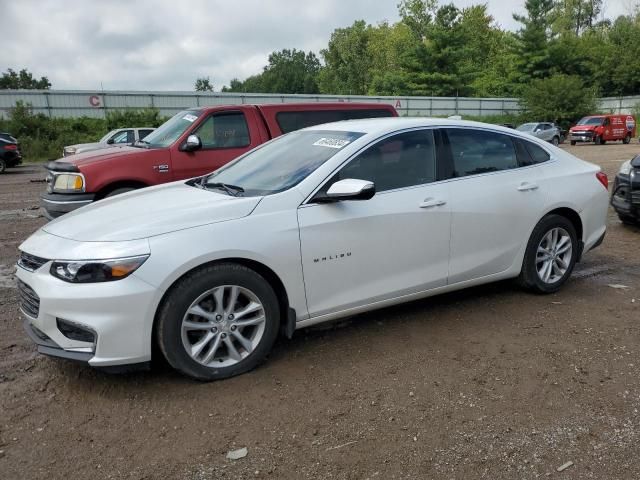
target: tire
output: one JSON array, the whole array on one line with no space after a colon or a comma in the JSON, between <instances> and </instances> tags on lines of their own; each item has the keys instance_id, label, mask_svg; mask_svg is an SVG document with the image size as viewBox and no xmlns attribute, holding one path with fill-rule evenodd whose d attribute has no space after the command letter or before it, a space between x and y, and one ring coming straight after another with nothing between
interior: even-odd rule
<instances>
[{"instance_id":1,"label":"tire","mask_svg":"<svg viewBox=\"0 0 640 480\"><path fill-rule=\"evenodd\" d=\"M570 144L573 146L575 146L577 142L572 140L571 142L570 140Z\"/></svg>"},{"instance_id":2,"label":"tire","mask_svg":"<svg viewBox=\"0 0 640 480\"><path fill-rule=\"evenodd\" d=\"M560 144L560 140L559 137L555 136L554 136L551 142L554 146L558 146Z\"/></svg>"},{"instance_id":3,"label":"tire","mask_svg":"<svg viewBox=\"0 0 640 480\"><path fill-rule=\"evenodd\" d=\"M605 142L604 141L601 136L597 136L595 139L595 144L598 145L604 145Z\"/></svg>"},{"instance_id":4,"label":"tire","mask_svg":"<svg viewBox=\"0 0 640 480\"><path fill-rule=\"evenodd\" d=\"M518 281L521 286L534 292L546 294L558 291L571 275L579 252L576 232L572 223L565 217L553 214L545 217L536 225L529 240L523 261L522 269ZM538 253L539 247L553 252L553 257L549 258L550 264L548 271L550 275L547 280L543 279L547 270L545 270L546 261ZM569 244L561 242L566 236L571 246L564 252L558 253ZM557 237L558 242L554 247L552 240L554 231L558 233Z\"/></svg>"},{"instance_id":5,"label":"tire","mask_svg":"<svg viewBox=\"0 0 640 480\"><path fill-rule=\"evenodd\" d=\"M0 174L5 173L6 169L7 168L6 163L4 159L0 159Z\"/></svg>"},{"instance_id":6,"label":"tire","mask_svg":"<svg viewBox=\"0 0 640 480\"><path fill-rule=\"evenodd\" d=\"M626 225L636 226L640 225L640 220L630 216L621 215L617 215L622 223Z\"/></svg>"},{"instance_id":7,"label":"tire","mask_svg":"<svg viewBox=\"0 0 640 480\"><path fill-rule=\"evenodd\" d=\"M157 318L156 339L165 358L172 367L187 376L202 381L210 381L222 379L248 372L263 362L273 346L279 330L280 320L280 308L275 292L266 280L256 272L244 266L232 263L223 263L202 268L184 277L172 288L159 309ZM234 287L236 301L231 305L230 299L234 294ZM256 310L256 303L262 308ZM243 309L251 311L242 314ZM241 343L239 336L246 341Z\"/></svg>"},{"instance_id":8,"label":"tire","mask_svg":"<svg viewBox=\"0 0 640 480\"><path fill-rule=\"evenodd\" d=\"M135 190L137 190L135 188L131 187L124 187L122 188L118 188L108 193L104 198L108 198Z\"/></svg>"},{"instance_id":9,"label":"tire","mask_svg":"<svg viewBox=\"0 0 640 480\"><path fill-rule=\"evenodd\" d=\"M628 133L623 140L623 144L629 144L631 140L631 137Z\"/></svg>"}]
</instances>

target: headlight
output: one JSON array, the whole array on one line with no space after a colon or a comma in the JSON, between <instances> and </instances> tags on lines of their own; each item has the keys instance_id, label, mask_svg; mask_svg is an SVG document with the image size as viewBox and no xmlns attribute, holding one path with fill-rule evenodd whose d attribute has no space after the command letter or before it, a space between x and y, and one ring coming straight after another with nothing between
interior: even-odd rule
<instances>
[{"instance_id":1,"label":"headlight","mask_svg":"<svg viewBox=\"0 0 640 480\"><path fill-rule=\"evenodd\" d=\"M66 147L65 149L64 147L63 154L66 155L72 155L76 153L76 148L74 147Z\"/></svg>"},{"instance_id":2,"label":"headlight","mask_svg":"<svg viewBox=\"0 0 640 480\"><path fill-rule=\"evenodd\" d=\"M52 187L52 192L63 193L83 192L85 188L83 176L81 174L67 173L54 175Z\"/></svg>"},{"instance_id":3,"label":"headlight","mask_svg":"<svg viewBox=\"0 0 640 480\"><path fill-rule=\"evenodd\" d=\"M119 280L125 278L135 271L145 262L149 255L144 255L140 256L130 257L116 259L100 260L72 261L54 261L51 266L50 271L52 275L62 280L72 283L88 283L105 282Z\"/></svg>"},{"instance_id":4,"label":"headlight","mask_svg":"<svg viewBox=\"0 0 640 480\"><path fill-rule=\"evenodd\" d=\"M620 168L619 173L625 175L629 175L632 169L631 164L631 160L628 160L623 163Z\"/></svg>"}]
</instances>

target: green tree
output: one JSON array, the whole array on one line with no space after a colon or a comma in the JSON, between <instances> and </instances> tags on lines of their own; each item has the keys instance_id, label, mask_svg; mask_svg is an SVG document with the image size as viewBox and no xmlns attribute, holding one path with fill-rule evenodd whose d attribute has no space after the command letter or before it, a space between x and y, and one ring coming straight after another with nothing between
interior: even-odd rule
<instances>
[{"instance_id":1,"label":"green tree","mask_svg":"<svg viewBox=\"0 0 640 480\"><path fill-rule=\"evenodd\" d=\"M371 29L363 19L354 22L352 26L344 28L337 28L332 34L328 46L320 52L325 64L319 75L319 86L322 93L362 95L368 92L371 74L372 58L369 48L369 41Z\"/></svg>"},{"instance_id":2,"label":"green tree","mask_svg":"<svg viewBox=\"0 0 640 480\"><path fill-rule=\"evenodd\" d=\"M526 15L513 15L514 19L523 25L516 34L517 42L516 52L519 56L518 67L520 75L520 83L525 85L532 79L548 77L552 64L549 50L552 36L551 27L553 23L554 0L525 0Z\"/></svg>"},{"instance_id":3,"label":"green tree","mask_svg":"<svg viewBox=\"0 0 640 480\"><path fill-rule=\"evenodd\" d=\"M194 90L198 92L213 92L214 90L213 84L211 82L209 77L201 77L196 79L194 86Z\"/></svg>"},{"instance_id":4,"label":"green tree","mask_svg":"<svg viewBox=\"0 0 640 480\"><path fill-rule=\"evenodd\" d=\"M596 90L592 87L585 86L581 78L576 76L569 76L560 74L544 79L535 79L524 89L521 101L522 106L529 117L538 121L553 121L565 127L583 116L593 113L596 109Z\"/></svg>"},{"instance_id":5,"label":"green tree","mask_svg":"<svg viewBox=\"0 0 640 480\"><path fill-rule=\"evenodd\" d=\"M50 89L51 84L47 77L41 77L39 80L33 77L31 73L25 69L23 69L17 72L8 67L7 71L0 76L0 89L39 89L41 90Z\"/></svg>"}]
</instances>

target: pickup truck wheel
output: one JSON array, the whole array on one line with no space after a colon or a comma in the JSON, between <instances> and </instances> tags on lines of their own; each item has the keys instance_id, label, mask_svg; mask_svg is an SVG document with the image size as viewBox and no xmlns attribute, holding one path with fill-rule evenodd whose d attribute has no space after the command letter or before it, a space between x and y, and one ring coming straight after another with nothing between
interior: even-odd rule
<instances>
[{"instance_id":1,"label":"pickup truck wheel","mask_svg":"<svg viewBox=\"0 0 640 480\"><path fill-rule=\"evenodd\" d=\"M227 378L249 371L263 362L275 342L280 324L280 311L277 297L268 282L256 272L244 266L232 263L224 263L203 268L185 277L171 290L158 314L157 340L164 357L173 368L188 376L201 381L209 381Z\"/></svg>"},{"instance_id":2,"label":"pickup truck wheel","mask_svg":"<svg viewBox=\"0 0 640 480\"><path fill-rule=\"evenodd\" d=\"M603 145L605 143L601 136L597 136L595 139L595 144L598 145Z\"/></svg>"},{"instance_id":3,"label":"pickup truck wheel","mask_svg":"<svg viewBox=\"0 0 640 480\"><path fill-rule=\"evenodd\" d=\"M5 172L6 170L6 164L5 160L1 159L0 160L0 174Z\"/></svg>"},{"instance_id":4,"label":"pickup truck wheel","mask_svg":"<svg viewBox=\"0 0 640 480\"><path fill-rule=\"evenodd\" d=\"M131 187L122 187L124 188L119 188L114 190L107 194L104 198L108 198L135 190L135 188Z\"/></svg>"},{"instance_id":5,"label":"pickup truck wheel","mask_svg":"<svg viewBox=\"0 0 640 480\"><path fill-rule=\"evenodd\" d=\"M631 137L628 133L623 140L623 144L629 144L631 140Z\"/></svg>"},{"instance_id":6,"label":"pickup truck wheel","mask_svg":"<svg viewBox=\"0 0 640 480\"><path fill-rule=\"evenodd\" d=\"M560 142L560 141L559 137L555 136L554 136L551 143L555 146L558 146Z\"/></svg>"},{"instance_id":7,"label":"pickup truck wheel","mask_svg":"<svg viewBox=\"0 0 640 480\"><path fill-rule=\"evenodd\" d=\"M553 214L545 217L536 225L529 240L523 261L522 269L518 281L521 286L538 293L553 293L560 289L572 273L577 258L578 246L576 231L572 223L566 218L559 215Z\"/></svg>"},{"instance_id":8,"label":"pickup truck wheel","mask_svg":"<svg viewBox=\"0 0 640 480\"><path fill-rule=\"evenodd\" d=\"M573 146L575 146L577 142L572 140L571 142L570 140L570 144ZM640 139L639 140L640 142Z\"/></svg>"}]
</instances>

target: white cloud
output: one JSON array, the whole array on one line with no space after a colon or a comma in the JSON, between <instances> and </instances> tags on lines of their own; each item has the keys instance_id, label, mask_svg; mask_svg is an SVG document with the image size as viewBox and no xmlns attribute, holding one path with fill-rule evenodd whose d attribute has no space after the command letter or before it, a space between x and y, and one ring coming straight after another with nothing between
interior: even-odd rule
<instances>
[{"instance_id":1,"label":"white cloud","mask_svg":"<svg viewBox=\"0 0 640 480\"><path fill-rule=\"evenodd\" d=\"M63 2L52 0L2 1L3 21L3 52L0 70L28 68L36 76L46 75L56 89L96 89L103 85L105 89L158 90L191 90L196 77L209 75L217 89L234 77L242 78L260 72L271 51L287 48L318 51L327 44L333 29L349 25L359 18L375 24L383 20L397 21L397 0L316 0L312 2L297 0L183 0L179 2L167 0L67 0ZM504 28L515 29L517 25L512 18L513 10L522 11L524 0L495 0L486 2L492 15ZM632 0L605 0L605 13L610 17L629 12L633 4ZM452 0L457 6L464 7L482 2L482 0Z\"/></svg>"}]
</instances>

